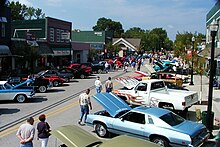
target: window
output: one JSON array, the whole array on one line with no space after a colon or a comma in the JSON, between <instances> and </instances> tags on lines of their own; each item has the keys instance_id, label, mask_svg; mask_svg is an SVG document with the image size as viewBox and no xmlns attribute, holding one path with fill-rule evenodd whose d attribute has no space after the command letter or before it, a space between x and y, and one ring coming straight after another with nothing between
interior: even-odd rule
<instances>
[{"instance_id":1,"label":"window","mask_svg":"<svg viewBox=\"0 0 220 147\"><path fill-rule=\"evenodd\" d=\"M145 115L140 113L134 112L131 112L127 113L124 117L123 115L123 120L129 121L132 122L141 124L145 124Z\"/></svg>"},{"instance_id":2,"label":"window","mask_svg":"<svg viewBox=\"0 0 220 147\"><path fill-rule=\"evenodd\" d=\"M61 38L60 29L57 29L56 32L56 41L59 42L61 41Z\"/></svg>"},{"instance_id":3,"label":"window","mask_svg":"<svg viewBox=\"0 0 220 147\"><path fill-rule=\"evenodd\" d=\"M182 123L184 121L185 121L183 118L171 112L169 113L168 113L160 117L161 121L162 120L171 126L175 126Z\"/></svg>"},{"instance_id":4,"label":"window","mask_svg":"<svg viewBox=\"0 0 220 147\"><path fill-rule=\"evenodd\" d=\"M148 116L148 123L150 124L154 124L152 117L149 115Z\"/></svg>"},{"instance_id":5,"label":"window","mask_svg":"<svg viewBox=\"0 0 220 147\"><path fill-rule=\"evenodd\" d=\"M50 42L54 42L54 28L50 28Z\"/></svg>"},{"instance_id":6,"label":"window","mask_svg":"<svg viewBox=\"0 0 220 147\"><path fill-rule=\"evenodd\" d=\"M161 82L155 82L151 84L151 90L159 89L160 88L164 88L165 86L163 82L164 81L159 81Z\"/></svg>"},{"instance_id":7,"label":"window","mask_svg":"<svg viewBox=\"0 0 220 147\"><path fill-rule=\"evenodd\" d=\"M64 32L64 30L60 30L60 36L62 36L62 35ZM64 42L64 39L61 37L60 40L60 42Z\"/></svg>"},{"instance_id":8,"label":"window","mask_svg":"<svg viewBox=\"0 0 220 147\"><path fill-rule=\"evenodd\" d=\"M147 89L147 83L140 83L136 88L137 91L146 91Z\"/></svg>"},{"instance_id":9,"label":"window","mask_svg":"<svg viewBox=\"0 0 220 147\"><path fill-rule=\"evenodd\" d=\"M5 37L5 23L2 23L1 26L1 37Z\"/></svg>"}]
</instances>

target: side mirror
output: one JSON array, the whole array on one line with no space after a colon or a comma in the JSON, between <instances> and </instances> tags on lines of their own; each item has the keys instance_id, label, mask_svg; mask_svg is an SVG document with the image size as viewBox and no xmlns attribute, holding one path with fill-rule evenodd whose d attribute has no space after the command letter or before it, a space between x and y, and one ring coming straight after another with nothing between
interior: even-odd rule
<instances>
[{"instance_id":1,"label":"side mirror","mask_svg":"<svg viewBox=\"0 0 220 147\"><path fill-rule=\"evenodd\" d=\"M137 90L135 90L135 93L137 93Z\"/></svg>"},{"instance_id":2,"label":"side mirror","mask_svg":"<svg viewBox=\"0 0 220 147\"><path fill-rule=\"evenodd\" d=\"M123 121L125 120L121 117L120 120Z\"/></svg>"}]
</instances>

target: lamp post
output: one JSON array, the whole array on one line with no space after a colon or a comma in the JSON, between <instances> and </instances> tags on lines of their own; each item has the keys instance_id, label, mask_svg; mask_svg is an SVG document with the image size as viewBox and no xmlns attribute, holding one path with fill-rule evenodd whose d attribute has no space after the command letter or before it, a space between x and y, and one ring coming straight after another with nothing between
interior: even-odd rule
<instances>
[{"instance_id":1,"label":"lamp post","mask_svg":"<svg viewBox=\"0 0 220 147\"><path fill-rule=\"evenodd\" d=\"M206 125L207 123L207 128L209 131L211 135L212 133L212 128L213 130L212 126L214 125L210 123L214 121L212 121L210 120L214 118L211 118L212 108L212 103L213 87L213 80L215 73L214 74L215 69L214 64L214 60L215 44L215 37L217 33L218 29L218 25L216 21L214 19L213 21L210 25L211 37L212 42L211 43L211 52L210 69L209 86L208 101L207 116Z\"/></svg>"},{"instance_id":2,"label":"lamp post","mask_svg":"<svg viewBox=\"0 0 220 147\"><path fill-rule=\"evenodd\" d=\"M191 68L191 80L189 85L194 85L193 80L193 67L194 59L193 61L194 51L194 46L195 38L193 35L192 40L192 45L193 43L192 49L192 53L191 51L192 56L191 63L192 61Z\"/></svg>"}]
</instances>

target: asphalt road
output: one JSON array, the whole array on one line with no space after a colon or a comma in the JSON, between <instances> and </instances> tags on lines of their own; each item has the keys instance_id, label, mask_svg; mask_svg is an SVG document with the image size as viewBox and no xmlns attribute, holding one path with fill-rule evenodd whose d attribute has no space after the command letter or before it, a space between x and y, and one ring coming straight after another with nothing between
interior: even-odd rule
<instances>
[{"instance_id":1,"label":"asphalt road","mask_svg":"<svg viewBox=\"0 0 220 147\"><path fill-rule=\"evenodd\" d=\"M16 137L16 132L19 126L23 123L25 123L25 119L29 116L33 116L35 119L35 127L38 122L38 116L43 113L47 115L47 121L50 125L52 129L65 125L73 124L77 125L77 122L79 118L79 114L78 95L86 89L91 88L92 90L90 95L95 95L94 82L97 75L93 75L88 79L75 79L61 87L55 87L50 90L46 93L36 93L35 98L26 103L22 104L6 101L0 103L0 147L12 147L19 146L19 141ZM113 78L114 88L116 89L122 86L114 80L114 76L123 76L136 75L131 71L131 67L129 72L125 73L121 70L114 72L110 72L107 74L99 74L101 81L105 81L109 76ZM194 105L189 111L188 118L196 122L195 115L195 109L199 107L202 111L206 109L206 105ZM194 90L199 92L200 88L199 83L199 77L195 75L194 80L194 86L188 86L188 84L184 85L191 90ZM51 136L49 140L48 147L55 147L59 146L60 142L58 140ZM203 82L203 90L202 95L203 101L207 101L207 78ZM92 109L91 113L96 111L102 109L102 107L92 99L93 111ZM85 126L80 126L84 129L90 133L96 136L97 135L93 132L93 128ZM36 140L36 135L33 142L35 147L40 146L40 141ZM218 99L218 91L214 91L214 97ZM214 109L219 101L214 101ZM209 143L203 146L214 146ZM219 114L216 115L219 116Z\"/></svg>"},{"instance_id":2,"label":"asphalt road","mask_svg":"<svg viewBox=\"0 0 220 147\"><path fill-rule=\"evenodd\" d=\"M19 141L16 137L16 132L19 126L24 123L27 117L32 116L35 118L35 127L38 122L38 116L43 113L47 115L47 120L51 127L51 129L57 128L57 127L69 124L76 124L79 118L79 114L78 95L88 88L91 88L92 90L90 94L95 95L94 82L97 75L94 75L87 79L75 79L70 82L59 87L54 87L46 93L36 93L35 97L26 103L16 103L9 101L4 101L0 103L0 147L14 147L19 145ZM113 78L114 85L116 89L120 85L114 81L114 77L119 76L126 73L120 70L116 72L110 72L107 74L99 74L100 80L104 82L109 76ZM55 138L51 137L49 141L48 147L52 147L57 146L58 142ZM92 100L93 108L92 112L102 109L95 101ZM40 141L36 140L36 136L34 142L34 146L40 146ZM87 128L89 127L84 126L85 129L92 132L92 128ZM132 74L132 72L127 72L126 75Z\"/></svg>"}]
</instances>

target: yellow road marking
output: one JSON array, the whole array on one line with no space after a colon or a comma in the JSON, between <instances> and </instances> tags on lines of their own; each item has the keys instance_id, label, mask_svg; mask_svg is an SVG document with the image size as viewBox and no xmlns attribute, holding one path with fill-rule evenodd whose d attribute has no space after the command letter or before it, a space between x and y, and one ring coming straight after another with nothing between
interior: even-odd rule
<instances>
[{"instance_id":1,"label":"yellow road marking","mask_svg":"<svg viewBox=\"0 0 220 147\"><path fill-rule=\"evenodd\" d=\"M78 100L76 100L76 101L56 110L49 112L46 114L44 114L48 117L47 118L57 115L55 114L59 114L71 108L71 107L75 107L78 103ZM17 124L19 125L16 125L1 132L0 133L0 138L1 138L8 135L13 133L17 131L21 124ZM114 80L113 79L114 86L120 84ZM37 117L34 117L35 123L38 122L39 122L39 121Z\"/></svg>"}]
</instances>

